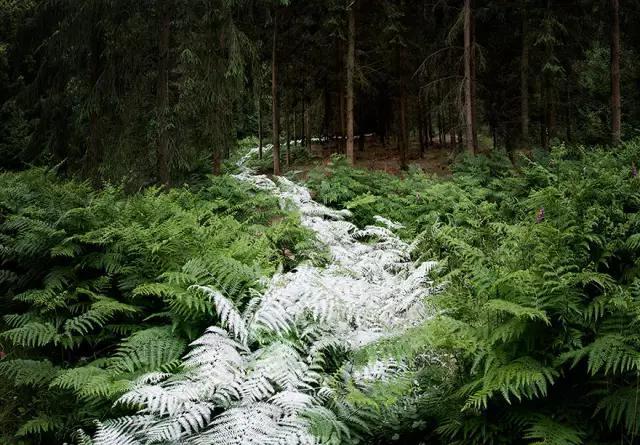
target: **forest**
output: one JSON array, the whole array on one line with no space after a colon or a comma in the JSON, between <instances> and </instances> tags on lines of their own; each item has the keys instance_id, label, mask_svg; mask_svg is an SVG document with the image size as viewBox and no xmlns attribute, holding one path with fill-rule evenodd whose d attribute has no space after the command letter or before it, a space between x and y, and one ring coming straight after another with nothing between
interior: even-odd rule
<instances>
[{"instance_id":1,"label":"forest","mask_svg":"<svg viewBox=\"0 0 640 445\"><path fill-rule=\"evenodd\" d=\"M640 445L640 1L625 0L0 0L0 445Z\"/></svg>"}]
</instances>

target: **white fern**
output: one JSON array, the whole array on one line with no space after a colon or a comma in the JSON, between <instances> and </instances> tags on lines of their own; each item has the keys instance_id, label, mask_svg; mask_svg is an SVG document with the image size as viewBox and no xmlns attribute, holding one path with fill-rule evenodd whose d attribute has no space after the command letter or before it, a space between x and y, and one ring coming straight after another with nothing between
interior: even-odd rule
<instances>
[{"instance_id":1,"label":"white fern","mask_svg":"<svg viewBox=\"0 0 640 445\"><path fill-rule=\"evenodd\" d=\"M350 435L340 416L353 416L352 408L341 400L332 400L337 395L326 383L330 380L320 372L326 351L355 349L400 332L425 320L429 313L424 299L434 290L428 275L436 263L412 264L411 247L393 233L400 225L381 217L375 219L382 225L359 229L347 220L351 212L333 210L313 201L308 190L284 178L278 178L276 182L243 168L236 178L278 195L284 208L295 208L301 215L302 224L314 231L319 244L330 251L332 262L323 268L303 263L292 272L274 274L264 293L253 298L242 313L216 289L208 286L192 286L192 290L208 296L215 306L220 325L211 327L195 342L184 360L183 372L173 376L157 373L142 377L117 403L141 408L138 415L100 424L94 439L96 445L172 444L217 445L270 444L313 445ZM349 370L344 378L363 388L374 382L400 375L406 371L404 364L391 360L376 360L367 366ZM252 155L251 151L240 162L244 164ZM335 413L325 407L334 406Z\"/></svg>"},{"instance_id":2,"label":"white fern","mask_svg":"<svg viewBox=\"0 0 640 445\"><path fill-rule=\"evenodd\" d=\"M203 286L195 285L190 287L190 288L201 292L208 296L214 303L221 322L222 326L230 331L238 339L244 344L246 343L248 335L248 331L242 316L232 302L225 297L218 291L208 286Z\"/></svg>"}]
</instances>

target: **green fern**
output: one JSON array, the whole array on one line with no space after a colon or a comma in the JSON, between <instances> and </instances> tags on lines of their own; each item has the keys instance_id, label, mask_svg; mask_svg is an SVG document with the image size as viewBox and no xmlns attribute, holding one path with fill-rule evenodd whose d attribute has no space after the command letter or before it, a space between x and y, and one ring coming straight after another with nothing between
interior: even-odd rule
<instances>
[{"instance_id":1,"label":"green fern","mask_svg":"<svg viewBox=\"0 0 640 445\"><path fill-rule=\"evenodd\" d=\"M584 443L585 434L582 431L568 425L557 422L550 418L546 417L541 417L526 428L524 438L532 440L531 445L580 445Z\"/></svg>"}]
</instances>

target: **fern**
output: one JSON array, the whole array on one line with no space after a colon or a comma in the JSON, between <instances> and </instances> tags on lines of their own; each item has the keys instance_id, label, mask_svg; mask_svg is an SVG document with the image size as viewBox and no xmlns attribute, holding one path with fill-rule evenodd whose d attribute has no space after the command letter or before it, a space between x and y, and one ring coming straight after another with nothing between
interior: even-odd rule
<instances>
[{"instance_id":1,"label":"fern","mask_svg":"<svg viewBox=\"0 0 640 445\"><path fill-rule=\"evenodd\" d=\"M0 334L0 337L10 340L14 345L26 347L42 347L51 344L57 344L60 340L60 335L55 327L52 323L28 322L22 326L5 331Z\"/></svg>"},{"instance_id":2,"label":"fern","mask_svg":"<svg viewBox=\"0 0 640 445\"><path fill-rule=\"evenodd\" d=\"M315 230L334 258L336 266L321 268L311 265L300 265L295 270L275 274L263 294L252 299L243 312L225 294L232 290L238 294L245 293L240 286L229 287L225 280L212 280L209 285L191 284L195 281L206 282L210 277L201 264L192 262L179 273L165 276L169 285L138 287L138 295L160 294L165 298L179 298L176 288L189 284L188 291L196 293L213 304L220 326L209 327L204 335L194 342L182 365L182 371L174 376L150 374L141 378L135 387L119 399L118 404L138 408L140 415L121 419L99 430L95 437L96 445L145 439L151 443L168 442L202 444L285 443L314 444L321 440L351 440L350 424L364 432L368 430L354 403L336 399L322 382L328 380L323 367L329 363L328 350L348 350L403 329L407 322L423 320L425 310L421 298L430 292L428 275L434 263L412 264L407 251L411 248L387 228L369 226L360 232L342 221L340 215L313 202L306 190L284 179L275 184L264 178L246 174L239 176L289 200L301 211L303 223ZM405 367L393 360L376 362L355 371L348 379L365 392L373 383L401 374ZM357 238L374 238L374 243L359 243ZM321 336L333 338L333 342L322 342Z\"/></svg>"},{"instance_id":3,"label":"fern","mask_svg":"<svg viewBox=\"0 0 640 445\"><path fill-rule=\"evenodd\" d=\"M18 437L22 437L32 435L40 435L54 431L61 428L64 425L61 419L46 417L38 417L28 421L22 425L15 434Z\"/></svg>"},{"instance_id":4,"label":"fern","mask_svg":"<svg viewBox=\"0 0 640 445\"><path fill-rule=\"evenodd\" d=\"M198 337L217 313L216 303L189 286L200 285L217 289L229 303L242 305L260 287L263 274L272 274L281 263L292 261L282 252L279 237L292 233L303 239L309 235L296 218L279 209L276 198L229 177L213 180L197 192L185 189L162 192L151 190L128 196L115 187L94 192L85 184L61 180L41 169L0 175L0 240L3 264L0 280L7 291L0 312L5 324L0 325L0 353L9 355L1 362L3 376L19 394L16 399L24 414L10 423L13 432L39 412L70 421L40 429L24 427L29 440L57 443L68 439L75 427L112 412L112 402L130 389L131 382L146 372L176 372L181 370L181 358L188 342ZM303 242L288 249L297 255L305 248ZM252 211L260 207L261 216Z\"/></svg>"},{"instance_id":5,"label":"fern","mask_svg":"<svg viewBox=\"0 0 640 445\"><path fill-rule=\"evenodd\" d=\"M578 445L582 444L585 435L582 431L578 430L573 427L561 424L547 417L541 417L528 427L523 438L533 440L532 444L539 445Z\"/></svg>"},{"instance_id":6,"label":"fern","mask_svg":"<svg viewBox=\"0 0 640 445\"><path fill-rule=\"evenodd\" d=\"M54 366L50 361L46 360L41 361L20 359L0 361L0 374L11 379L16 386L28 386L39 387L46 386L61 370Z\"/></svg>"}]
</instances>

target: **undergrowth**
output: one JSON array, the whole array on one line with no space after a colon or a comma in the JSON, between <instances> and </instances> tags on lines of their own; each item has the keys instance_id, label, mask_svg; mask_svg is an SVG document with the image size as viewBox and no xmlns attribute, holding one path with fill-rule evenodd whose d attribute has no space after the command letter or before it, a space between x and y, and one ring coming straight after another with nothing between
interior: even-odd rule
<instances>
[{"instance_id":1,"label":"undergrowth","mask_svg":"<svg viewBox=\"0 0 640 445\"><path fill-rule=\"evenodd\" d=\"M198 186L178 188L165 192L154 188L128 197L120 188L110 187L98 192L85 183L60 179L51 171L34 169L19 173L0 174L0 352L0 440L3 444L34 443L49 444L67 441L79 427L93 429L92 420L120 414L112 404L140 375L153 371L172 372L178 370L189 342L201 335L218 317L213 301L190 285L211 285L241 308L263 285L263 278L282 268L287 270L312 253L313 240L310 232L300 226L298 215L281 211L277 199L227 176L200 181Z\"/></svg>"},{"instance_id":2,"label":"undergrowth","mask_svg":"<svg viewBox=\"0 0 640 445\"><path fill-rule=\"evenodd\" d=\"M505 157L497 156L460 160L452 180L435 179L412 169L403 179L383 173L351 169L340 159L310 175L309 183L319 201L352 210L358 223L369 223L377 213L405 225L400 234L417 242L416 259L440 259L439 280L447 289L433 300L440 315L403 336L361 351L362 357L383 351L418 364L427 351L437 350L453 359L446 368L456 370L453 377L433 376L438 368L426 360L416 378L417 389L390 405L377 423L375 435L380 443L422 443L429 440L447 444L633 444L640 439L640 263L640 182L634 166L640 157L640 141L632 141L618 149L557 146L530 159L522 158L515 169Z\"/></svg>"}]
</instances>

